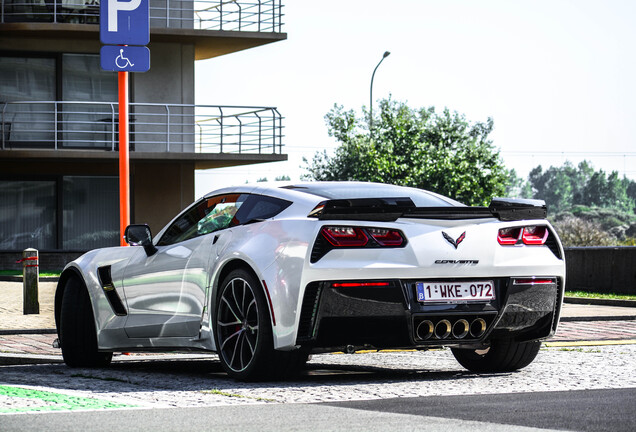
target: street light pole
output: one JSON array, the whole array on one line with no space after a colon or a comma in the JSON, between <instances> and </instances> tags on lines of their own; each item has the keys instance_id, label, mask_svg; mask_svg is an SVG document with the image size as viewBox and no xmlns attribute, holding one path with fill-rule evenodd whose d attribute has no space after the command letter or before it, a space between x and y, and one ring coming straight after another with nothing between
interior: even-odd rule
<instances>
[{"instance_id":1,"label":"street light pole","mask_svg":"<svg viewBox=\"0 0 636 432\"><path fill-rule=\"evenodd\" d=\"M382 58L375 68L372 75L370 87L370 98L369 119L369 127L370 137L372 137L373 133L373 116L372 112L373 100L373 83L375 74L378 68L384 59L390 55L390 51L385 51Z\"/></svg>"}]
</instances>

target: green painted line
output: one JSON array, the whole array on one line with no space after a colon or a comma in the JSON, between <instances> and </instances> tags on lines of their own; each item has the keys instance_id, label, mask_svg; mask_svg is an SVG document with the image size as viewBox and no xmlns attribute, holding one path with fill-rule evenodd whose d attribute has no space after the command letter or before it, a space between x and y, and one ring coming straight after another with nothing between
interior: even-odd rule
<instances>
[{"instance_id":1,"label":"green painted line","mask_svg":"<svg viewBox=\"0 0 636 432\"><path fill-rule=\"evenodd\" d=\"M10 386L0 385L0 397L5 397L23 399L23 401L16 401L16 407L0 407L0 413L42 412L57 411L91 410L102 409L117 409L134 407L134 405L130 405L102 400L88 397L74 396L48 391L39 390Z\"/></svg>"}]
</instances>

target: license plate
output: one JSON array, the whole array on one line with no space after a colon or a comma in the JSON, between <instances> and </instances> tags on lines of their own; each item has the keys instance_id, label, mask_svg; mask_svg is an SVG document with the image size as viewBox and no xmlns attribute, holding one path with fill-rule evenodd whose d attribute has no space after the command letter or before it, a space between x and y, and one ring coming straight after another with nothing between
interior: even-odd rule
<instances>
[{"instance_id":1,"label":"license plate","mask_svg":"<svg viewBox=\"0 0 636 432\"><path fill-rule=\"evenodd\" d=\"M416 282L417 301L422 302L449 302L472 301L489 301L495 298L495 290L493 281L472 281L450 282Z\"/></svg>"}]
</instances>

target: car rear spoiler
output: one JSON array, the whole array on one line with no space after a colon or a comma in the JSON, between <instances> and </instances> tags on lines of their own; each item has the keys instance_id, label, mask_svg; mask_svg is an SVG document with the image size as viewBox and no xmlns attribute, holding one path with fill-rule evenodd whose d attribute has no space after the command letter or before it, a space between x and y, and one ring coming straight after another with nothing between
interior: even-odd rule
<instances>
[{"instance_id":1,"label":"car rear spoiler","mask_svg":"<svg viewBox=\"0 0 636 432\"><path fill-rule=\"evenodd\" d=\"M325 201L318 206L310 213L309 217L316 217L321 220L356 220L389 222L402 218L453 220L496 218L502 221L510 221L534 219L545 219L547 215L547 208L545 202L541 200L518 199L508 198L494 198L488 207L479 206L471 207L465 206L427 207L416 207L410 198L364 198L362 199L342 199Z\"/></svg>"}]
</instances>

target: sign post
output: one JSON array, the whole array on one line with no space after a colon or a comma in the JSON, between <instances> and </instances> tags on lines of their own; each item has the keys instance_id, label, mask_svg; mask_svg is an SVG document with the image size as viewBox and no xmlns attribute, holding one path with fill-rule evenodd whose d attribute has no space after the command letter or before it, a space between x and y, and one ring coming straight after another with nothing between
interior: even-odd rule
<instances>
[{"instance_id":1,"label":"sign post","mask_svg":"<svg viewBox=\"0 0 636 432\"><path fill-rule=\"evenodd\" d=\"M129 72L121 70L118 74L118 87L119 99L118 103L119 117L119 178L120 206L120 245L125 247L124 233L126 228L130 223L130 183L129 160L129 121L129 93L128 76Z\"/></svg>"},{"instance_id":2,"label":"sign post","mask_svg":"<svg viewBox=\"0 0 636 432\"><path fill-rule=\"evenodd\" d=\"M102 69L118 72L118 90L119 132L119 173L120 211L120 246L126 246L124 235L125 229L130 223L130 183L129 160L129 72L146 72L150 67L150 54L147 46L150 37L149 28L150 19L149 14L149 0L102 0L100 6L100 40L104 45L100 51L100 61Z\"/></svg>"}]
</instances>

